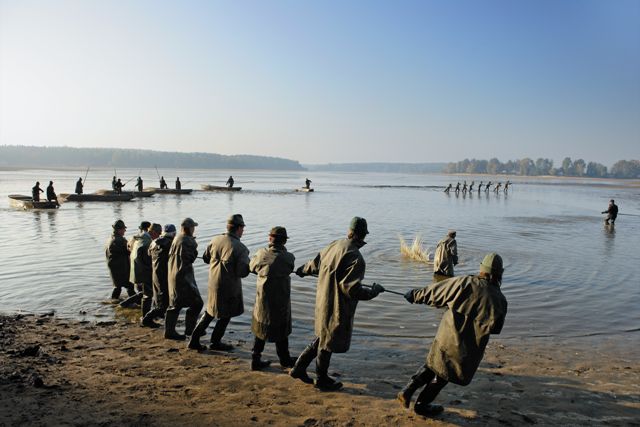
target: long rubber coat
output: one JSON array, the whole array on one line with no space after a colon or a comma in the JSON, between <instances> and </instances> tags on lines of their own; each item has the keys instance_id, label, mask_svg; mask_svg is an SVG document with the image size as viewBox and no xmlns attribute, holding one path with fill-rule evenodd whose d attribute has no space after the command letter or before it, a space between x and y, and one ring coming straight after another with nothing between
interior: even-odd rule
<instances>
[{"instance_id":1,"label":"long rubber coat","mask_svg":"<svg viewBox=\"0 0 640 427\"><path fill-rule=\"evenodd\" d=\"M250 270L257 275L256 296L252 319L252 331L256 337L272 342L276 342L288 337L292 332L291 303L290 295L291 287L290 275L294 268L295 256L289 253L283 245L270 245L269 247L260 249L250 261Z\"/></svg>"},{"instance_id":2,"label":"long rubber coat","mask_svg":"<svg viewBox=\"0 0 640 427\"><path fill-rule=\"evenodd\" d=\"M105 254L110 274L114 287L129 287L130 265L130 261L126 238L114 232L106 244Z\"/></svg>"},{"instance_id":3,"label":"long rubber coat","mask_svg":"<svg viewBox=\"0 0 640 427\"><path fill-rule=\"evenodd\" d=\"M434 272L443 275L451 277L454 276L454 265L458 264L457 243L454 237L446 237L438 242L434 258Z\"/></svg>"},{"instance_id":4,"label":"long rubber coat","mask_svg":"<svg viewBox=\"0 0 640 427\"><path fill-rule=\"evenodd\" d=\"M241 277L246 277L249 273L249 251L236 235L226 233L213 238L207 247L203 256L203 261L209 265L207 313L215 318L229 318L241 315L244 311Z\"/></svg>"},{"instance_id":5,"label":"long rubber coat","mask_svg":"<svg viewBox=\"0 0 640 427\"><path fill-rule=\"evenodd\" d=\"M169 253L174 237L163 235L152 242L148 251L152 261L152 282L158 299L155 303L158 305L165 305L168 301L168 265Z\"/></svg>"},{"instance_id":6,"label":"long rubber coat","mask_svg":"<svg viewBox=\"0 0 640 427\"><path fill-rule=\"evenodd\" d=\"M507 311L507 302L498 286L490 284L488 280L477 276L464 276L444 280L430 285L422 289L413 291L414 303L426 304L439 308L448 308L443 316L427 357L427 366L443 379L461 385L466 385L470 383L482 359L491 334L499 334L502 329Z\"/></svg>"},{"instance_id":7,"label":"long rubber coat","mask_svg":"<svg viewBox=\"0 0 640 427\"><path fill-rule=\"evenodd\" d=\"M169 251L168 272L169 306L174 307L182 307L191 306L193 302L199 299L201 304L201 298L194 275L193 263L197 258L197 243L194 237L183 234L179 234L173 241Z\"/></svg>"}]
</instances>

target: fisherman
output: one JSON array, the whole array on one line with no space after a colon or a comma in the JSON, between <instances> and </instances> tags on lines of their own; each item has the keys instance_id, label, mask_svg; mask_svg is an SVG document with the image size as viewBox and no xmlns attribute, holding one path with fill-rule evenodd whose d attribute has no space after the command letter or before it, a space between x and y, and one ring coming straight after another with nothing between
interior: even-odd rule
<instances>
[{"instance_id":1,"label":"fisherman","mask_svg":"<svg viewBox=\"0 0 640 427\"><path fill-rule=\"evenodd\" d=\"M347 238L334 241L322 250L316 257L297 269L296 274L301 277L311 275L318 276L315 310L315 339L302 351L289 375L308 384L314 383L305 371L312 361L316 358L316 376L315 387L321 390L332 391L341 389L342 383L328 376L328 370L332 353L346 353L350 346L355 312L359 300L371 300L385 290L381 285L374 283L371 288L365 287L361 284L365 274L365 262L359 249L366 244L364 238L368 234L367 223L364 218L354 217L351 221Z\"/></svg>"},{"instance_id":2,"label":"fisherman","mask_svg":"<svg viewBox=\"0 0 640 427\"><path fill-rule=\"evenodd\" d=\"M127 243L127 248L130 254L129 282L135 284L136 293L132 296L119 303L122 308L134 308L141 303L143 296L144 282L147 278L143 273L141 266L136 267L136 260L138 253L138 248L142 243L147 249L151 242L151 238L148 232L152 224L148 221L142 221L139 226L138 233L132 236Z\"/></svg>"},{"instance_id":3,"label":"fisherman","mask_svg":"<svg viewBox=\"0 0 640 427\"><path fill-rule=\"evenodd\" d=\"M166 224L160 237L154 240L151 244L148 251L151 258L152 268L153 300L153 309L148 312L143 319L143 323L153 323L156 318L164 318L168 305L169 298L168 293L168 261L170 248L176 234L176 227L172 224Z\"/></svg>"},{"instance_id":4,"label":"fisherman","mask_svg":"<svg viewBox=\"0 0 640 427\"><path fill-rule=\"evenodd\" d=\"M448 192L449 194L452 188L452 184L451 183L448 185L449 186L445 188L444 192L448 194Z\"/></svg>"},{"instance_id":5,"label":"fisherman","mask_svg":"<svg viewBox=\"0 0 640 427\"><path fill-rule=\"evenodd\" d=\"M490 180L486 185L485 188L485 192L488 192L492 183Z\"/></svg>"},{"instance_id":6,"label":"fisherman","mask_svg":"<svg viewBox=\"0 0 640 427\"><path fill-rule=\"evenodd\" d=\"M444 407L430 404L448 382L464 386L470 383L482 359L491 334L499 334L502 329L507 311L507 301L500 289L503 272L503 260L497 253L490 253L483 258L478 276L469 275L436 282L422 289L415 289L406 293L405 297L409 303L426 304L438 308L447 308L443 316L424 365L418 369L406 386L398 393L397 398L405 408L409 408L412 396L419 388L425 386L416 400L413 411L422 416L432 416L441 413Z\"/></svg>"},{"instance_id":7,"label":"fisherman","mask_svg":"<svg viewBox=\"0 0 640 427\"><path fill-rule=\"evenodd\" d=\"M163 189L167 189L168 187L168 186L163 176L160 179L160 188Z\"/></svg>"},{"instance_id":8,"label":"fisherman","mask_svg":"<svg viewBox=\"0 0 640 427\"><path fill-rule=\"evenodd\" d=\"M44 193L44 190L41 190L39 181L38 181L32 189L32 197L33 201L37 202L40 201L40 193Z\"/></svg>"},{"instance_id":9,"label":"fisherman","mask_svg":"<svg viewBox=\"0 0 640 427\"><path fill-rule=\"evenodd\" d=\"M120 296L122 288L126 289L130 297L135 295L134 285L129 281L130 271L130 265L129 252L124 234L126 231L126 226L122 220L117 220L112 226L113 232L106 246L105 252L107 263L114 288L111 295L112 300L118 300Z\"/></svg>"},{"instance_id":10,"label":"fisherman","mask_svg":"<svg viewBox=\"0 0 640 427\"><path fill-rule=\"evenodd\" d=\"M211 335L211 343L209 348L213 350L229 351L233 349L233 345L221 341L231 318L241 315L244 311L241 279L249 275L249 251L240 240L244 232L245 224L241 214L233 214L227 220L227 232L212 238L203 255L203 261L209 265L208 290L208 299L207 306L191 337L188 348L201 351L205 348L200 344L200 336L205 334L207 328L213 319L218 319Z\"/></svg>"},{"instance_id":11,"label":"fisherman","mask_svg":"<svg viewBox=\"0 0 640 427\"><path fill-rule=\"evenodd\" d=\"M452 230L449 230L446 237L441 240L437 243L434 259L434 274L451 277L454 277L454 265L458 265L457 244L455 239L456 235L456 231Z\"/></svg>"},{"instance_id":12,"label":"fisherman","mask_svg":"<svg viewBox=\"0 0 640 427\"><path fill-rule=\"evenodd\" d=\"M230 188L232 188L234 184L234 180L232 176L229 176L228 180L226 181L226 185Z\"/></svg>"},{"instance_id":13,"label":"fisherman","mask_svg":"<svg viewBox=\"0 0 640 427\"><path fill-rule=\"evenodd\" d=\"M464 195L467 191L467 186L466 179L463 184L462 192Z\"/></svg>"},{"instance_id":14,"label":"fisherman","mask_svg":"<svg viewBox=\"0 0 640 427\"><path fill-rule=\"evenodd\" d=\"M141 177L139 175L137 178L136 185L136 187L140 193L141 192L143 191L143 181Z\"/></svg>"},{"instance_id":15,"label":"fisherman","mask_svg":"<svg viewBox=\"0 0 640 427\"><path fill-rule=\"evenodd\" d=\"M313 182L307 178L305 180L305 187L308 189L310 189L310 184Z\"/></svg>"},{"instance_id":16,"label":"fisherman","mask_svg":"<svg viewBox=\"0 0 640 427\"><path fill-rule=\"evenodd\" d=\"M508 192L508 189L511 184L509 180L507 180L504 187L504 191L505 193Z\"/></svg>"},{"instance_id":17,"label":"fisherman","mask_svg":"<svg viewBox=\"0 0 640 427\"><path fill-rule=\"evenodd\" d=\"M604 221L605 225L609 225L609 221L611 221L611 225L615 225L615 221L617 217L618 213L618 207L615 203L613 199L611 199L608 206L607 210L603 211L602 214L608 214Z\"/></svg>"},{"instance_id":18,"label":"fisherman","mask_svg":"<svg viewBox=\"0 0 640 427\"><path fill-rule=\"evenodd\" d=\"M116 183L115 186L115 192L118 194L122 194L122 188L127 184L124 184L122 183L120 178L118 178Z\"/></svg>"},{"instance_id":19,"label":"fisherman","mask_svg":"<svg viewBox=\"0 0 640 427\"><path fill-rule=\"evenodd\" d=\"M81 195L82 193L83 195L83 186L84 186L81 176L76 183L75 190L75 194Z\"/></svg>"},{"instance_id":20,"label":"fisherman","mask_svg":"<svg viewBox=\"0 0 640 427\"><path fill-rule=\"evenodd\" d=\"M499 181L497 185L494 189L494 192L498 193L499 192L502 185L501 181L500 183Z\"/></svg>"},{"instance_id":21,"label":"fisherman","mask_svg":"<svg viewBox=\"0 0 640 427\"><path fill-rule=\"evenodd\" d=\"M478 192L479 194L481 190L483 185L483 181L481 181L478 187Z\"/></svg>"},{"instance_id":22,"label":"fisherman","mask_svg":"<svg viewBox=\"0 0 640 427\"><path fill-rule=\"evenodd\" d=\"M146 315L151 309L153 296L152 265L151 257L149 254L149 248L152 242L158 238L162 232L162 228L160 224L155 223L150 226L148 233L134 243L134 250L131 254L134 256L135 282L142 294L141 311L140 325L144 327L150 327L155 328L159 326L152 319L147 319Z\"/></svg>"},{"instance_id":23,"label":"fisherman","mask_svg":"<svg viewBox=\"0 0 640 427\"><path fill-rule=\"evenodd\" d=\"M288 239L287 230L283 227L277 226L272 228L269 234L269 243L267 248L259 249L250 264L250 270L257 275L256 296L252 318L252 331L255 336L252 354L251 370L259 370L270 366L270 361L261 361L261 355L264 349L266 341L275 342L276 350L281 367L292 368L296 360L290 357L288 338L292 331L291 304L291 282L290 275L294 269L295 256L288 252L285 246Z\"/></svg>"},{"instance_id":24,"label":"fisherman","mask_svg":"<svg viewBox=\"0 0 640 427\"><path fill-rule=\"evenodd\" d=\"M181 232L172 242L169 253L168 266L168 279L169 307L166 312L165 319L165 331L164 335L165 339L184 340L186 336L177 333L175 329L178 317L182 308L187 307L185 319L185 334L192 335L199 314L203 306L203 302L195 280L193 262L198 258L197 243L194 236L195 229L198 225L192 218L185 218L181 224Z\"/></svg>"},{"instance_id":25,"label":"fisherman","mask_svg":"<svg viewBox=\"0 0 640 427\"><path fill-rule=\"evenodd\" d=\"M175 189L177 190L181 190L181 184L180 179L178 176L176 179L175 185Z\"/></svg>"},{"instance_id":26,"label":"fisherman","mask_svg":"<svg viewBox=\"0 0 640 427\"><path fill-rule=\"evenodd\" d=\"M458 181L455 189L455 192L458 193L460 192L460 184Z\"/></svg>"},{"instance_id":27,"label":"fisherman","mask_svg":"<svg viewBox=\"0 0 640 427\"><path fill-rule=\"evenodd\" d=\"M58 205L57 197L53 185L53 181L50 181L46 191L47 200L50 202L54 202Z\"/></svg>"},{"instance_id":28,"label":"fisherman","mask_svg":"<svg viewBox=\"0 0 640 427\"><path fill-rule=\"evenodd\" d=\"M471 181L473 182L471 183L468 190L470 194L473 190L473 189L475 181Z\"/></svg>"},{"instance_id":29,"label":"fisherman","mask_svg":"<svg viewBox=\"0 0 640 427\"><path fill-rule=\"evenodd\" d=\"M115 175L114 177L113 175L112 183L111 183L113 192L114 191L117 191L117 184L118 180Z\"/></svg>"}]
</instances>

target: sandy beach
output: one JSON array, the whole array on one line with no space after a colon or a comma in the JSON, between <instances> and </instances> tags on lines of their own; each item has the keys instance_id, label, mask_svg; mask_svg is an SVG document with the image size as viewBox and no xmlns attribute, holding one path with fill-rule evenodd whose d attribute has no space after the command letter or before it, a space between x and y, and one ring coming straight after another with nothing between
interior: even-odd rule
<instances>
[{"instance_id":1,"label":"sandy beach","mask_svg":"<svg viewBox=\"0 0 640 427\"><path fill-rule=\"evenodd\" d=\"M250 372L249 367L251 343L243 339L231 340L238 347L231 353L188 351L184 343L163 340L161 331L141 328L123 316L116 321L92 322L59 319L51 315L17 315L0 316L0 383L0 425L218 425L223 426L278 425L318 426L357 425L640 425L640 358L637 351L618 347L604 340L577 348L568 347L561 342L539 341L517 342L492 339L484 360L472 384L466 387L447 385L437 400L445 406L445 413L433 419L424 418L400 407L394 397L415 367L397 367L398 372L385 372L383 380L359 383L357 367L341 378L346 387L340 392L322 392L291 378L276 364L262 372Z\"/></svg>"}]
</instances>

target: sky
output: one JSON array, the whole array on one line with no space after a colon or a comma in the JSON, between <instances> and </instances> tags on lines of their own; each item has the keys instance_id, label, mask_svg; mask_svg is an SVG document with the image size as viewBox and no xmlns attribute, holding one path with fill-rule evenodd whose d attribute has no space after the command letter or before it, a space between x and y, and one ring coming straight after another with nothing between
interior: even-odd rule
<instances>
[{"instance_id":1,"label":"sky","mask_svg":"<svg viewBox=\"0 0 640 427\"><path fill-rule=\"evenodd\" d=\"M466 158L489 159L552 158L557 165L567 156L610 165L621 159L640 159L640 0L513 0L288 1L272 0L188 1L0 0L0 144L19 145L132 148L275 156L298 160L303 164L357 162L449 162Z\"/></svg>"}]
</instances>

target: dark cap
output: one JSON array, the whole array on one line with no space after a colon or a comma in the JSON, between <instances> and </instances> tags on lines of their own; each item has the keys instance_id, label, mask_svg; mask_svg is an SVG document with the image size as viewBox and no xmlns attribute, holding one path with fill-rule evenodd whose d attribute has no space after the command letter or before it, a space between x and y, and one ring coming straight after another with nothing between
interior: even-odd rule
<instances>
[{"instance_id":1,"label":"dark cap","mask_svg":"<svg viewBox=\"0 0 640 427\"><path fill-rule=\"evenodd\" d=\"M157 223L153 223L150 227L150 231L152 231L158 234L161 234L162 232L162 227L161 225Z\"/></svg>"},{"instance_id":2,"label":"dark cap","mask_svg":"<svg viewBox=\"0 0 640 427\"><path fill-rule=\"evenodd\" d=\"M611 198L610 203L614 203L614 200L612 199Z\"/></svg>"},{"instance_id":3,"label":"dark cap","mask_svg":"<svg viewBox=\"0 0 640 427\"><path fill-rule=\"evenodd\" d=\"M285 239L288 239L286 228L281 226L274 226L270 231L269 236L277 237Z\"/></svg>"},{"instance_id":4,"label":"dark cap","mask_svg":"<svg viewBox=\"0 0 640 427\"><path fill-rule=\"evenodd\" d=\"M175 225L171 224L166 224L163 229L164 233L174 233L176 232L176 228Z\"/></svg>"},{"instance_id":5,"label":"dark cap","mask_svg":"<svg viewBox=\"0 0 640 427\"><path fill-rule=\"evenodd\" d=\"M198 226L198 223L193 220L192 218L188 217L184 219L181 224L181 227L194 227Z\"/></svg>"},{"instance_id":6,"label":"dark cap","mask_svg":"<svg viewBox=\"0 0 640 427\"><path fill-rule=\"evenodd\" d=\"M349 229L355 233L357 235L363 237L368 233L367 223L366 219L357 216L352 218Z\"/></svg>"},{"instance_id":7,"label":"dark cap","mask_svg":"<svg viewBox=\"0 0 640 427\"><path fill-rule=\"evenodd\" d=\"M123 220L119 219L120 220L116 220L112 226L113 230L126 229L125 222L124 224Z\"/></svg>"},{"instance_id":8,"label":"dark cap","mask_svg":"<svg viewBox=\"0 0 640 427\"><path fill-rule=\"evenodd\" d=\"M480 271L486 273L497 273L495 272L503 273L503 261L500 255L493 253L488 253L484 258L480 265Z\"/></svg>"},{"instance_id":9,"label":"dark cap","mask_svg":"<svg viewBox=\"0 0 640 427\"><path fill-rule=\"evenodd\" d=\"M140 224L139 229L147 231L151 225L152 224L148 221L142 221Z\"/></svg>"},{"instance_id":10,"label":"dark cap","mask_svg":"<svg viewBox=\"0 0 640 427\"><path fill-rule=\"evenodd\" d=\"M447 236L448 235L450 237L456 237L456 233L457 234L455 230L448 230Z\"/></svg>"},{"instance_id":11,"label":"dark cap","mask_svg":"<svg viewBox=\"0 0 640 427\"><path fill-rule=\"evenodd\" d=\"M227 218L227 224L235 226L244 226L245 224L243 218L241 214L234 214Z\"/></svg>"}]
</instances>

